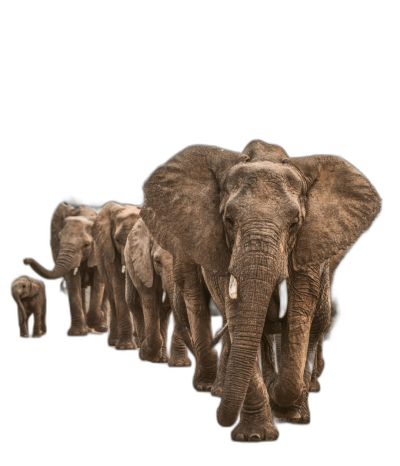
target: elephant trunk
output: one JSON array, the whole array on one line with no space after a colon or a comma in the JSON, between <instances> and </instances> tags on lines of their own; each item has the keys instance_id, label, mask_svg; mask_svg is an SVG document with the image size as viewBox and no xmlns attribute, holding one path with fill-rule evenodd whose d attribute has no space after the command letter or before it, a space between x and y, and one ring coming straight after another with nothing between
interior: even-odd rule
<instances>
[{"instance_id":1,"label":"elephant trunk","mask_svg":"<svg viewBox=\"0 0 400 466\"><path fill-rule=\"evenodd\" d=\"M227 369L223 395L218 412L218 422L223 426L230 426L234 424L244 401L253 371L256 370L256 360L270 299L276 284L278 273L277 261L279 254L277 228L273 228L267 233L262 234L254 231L244 237L239 248L240 253L236 263L230 270L236 275L237 285L238 313L235 325L229 361ZM235 295L234 290L229 289L231 297Z\"/></svg>"},{"instance_id":2,"label":"elephant trunk","mask_svg":"<svg viewBox=\"0 0 400 466\"><path fill-rule=\"evenodd\" d=\"M32 269L42 277L48 279L57 279L63 277L71 270L77 267L79 267L81 258L79 250L73 247L63 247L57 257L55 265L52 271L45 268L34 259L25 259L24 263L31 266Z\"/></svg>"}]
</instances>

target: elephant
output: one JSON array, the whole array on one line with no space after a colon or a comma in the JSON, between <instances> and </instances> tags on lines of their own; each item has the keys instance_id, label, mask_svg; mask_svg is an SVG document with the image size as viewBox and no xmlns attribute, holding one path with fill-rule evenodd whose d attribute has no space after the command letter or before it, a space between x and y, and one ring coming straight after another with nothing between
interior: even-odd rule
<instances>
[{"instance_id":1,"label":"elephant","mask_svg":"<svg viewBox=\"0 0 400 466\"><path fill-rule=\"evenodd\" d=\"M54 212L51 223L51 245L52 253L55 264L53 270L46 269L34 259L28 258L24 259L24 263L31 266L34 271L44 278L53 279L64 278L67 286L71 317L71 325L68 331L68 336L79 336L88 334L89 328L100 333L107 331L107 323L106 316L102 309L104 287L95 260L93 249L92 227L97 214L93 209L85 206L76 206L60 203ZM89 309L86 314L85 289L90 285L90 300Z\"/></svg>"},{"instance_id":2,"label":"elephant","mask_svg":"<svg viewBox=\"0 0 400 466\"><path fill-rule=\"evenodd\" d=\"M144 222L141 218L132 229L128 236L125 249L126 279L126 301L134 317L140 348L139 355L141 359L153 362L167 363L171 367L181 367L190 366L191 362L187 354L187 350L181 334L185 329L178 330L180 322L175 313L175 324L171 346L171 358L167 354L167 335L168 325L174 293L174 283L172 275L172 266L173 258L168 252L164 250L152 239ZM190 337L186 336L188 342Z\"/></svg>"},{"instance_id":3,"label":"elephant","mask_svg":"<svg viewBox=\"0 0 400 466\"><path fill-rule=\"evenodd\" d=\"M304 393L304 374L308 371L326 323L318 323L315 335L313 327L317 308L329 302L330 260L350 247L369 226L380 211L380 197L368 180L351 164L340 157L325 155L290 158L281 147L256 140L247 145L244 154L209 146L190 146L159 167L144 184L145 201L141 214L151 234L161 246L172 254L176 261L174 268L201 266L213 298L226 315L231 343L221 401L217 413L217 420L221 426L232 426L240 415L240 421L232 432L232 439L238 441L277 440L278 432L273 423L269 397L272 404L288 411ZM265 383L260 372L258 355L266 320L280 323L282 341L278 373L272 373ZM278 300L280 287L287 287L288 303L284 316L269 302Z\"/></svg>"},{"instance_id":4,"label":"elephant","mask_svg":"<svg viewBox=\"0 0 400 466\"><path fill-rule=\"evenodd\" d=\"M108 344L120 350L137 349L137 343L133 338L133 327L127 304L125 300L125 271L124 250L128 234L139 218L140 208L132 205L122 205L115 202L109 202L102 208L94 222L92 231L94 240L94 247L96 262L102 279L105 284L105 290L110 306L110 332L108 340Z\"/></svg>"},{"instance_id":5,"label":"elephant","mask_svg":"<svg viewBox=\"0 0 400 466\"><path fill-rule=\"evenodd\" d=\"M34 320L33 337L40 337L46 333L46 297L45 286L43 282L26 276L22 276L13 281L11 289L12 291L12 295L18 306L18 312L20 332L20 337L28 337L28 322L31 315L34 314Z\"/></svg>"}]
</instances>

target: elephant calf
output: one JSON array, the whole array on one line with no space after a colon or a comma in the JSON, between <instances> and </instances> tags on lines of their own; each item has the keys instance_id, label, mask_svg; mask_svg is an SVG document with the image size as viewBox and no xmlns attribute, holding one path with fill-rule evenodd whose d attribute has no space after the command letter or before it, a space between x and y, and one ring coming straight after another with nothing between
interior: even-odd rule
<instances>
[{"instance_id":1,"label":"elephant calf","mask_svg":"<svg viewBox=\"0 0 400 466\"><path fill-rule=\"evenodd\" d=\"M20 331L20 337L28 337L28 321L31 314L34 314L34 322L33 337L40 337L46 333L46 300L45 287L44 283L26 276L22 276L12 282L12 295L18 306L18 311Z\"/></svg>"}]
</instances>

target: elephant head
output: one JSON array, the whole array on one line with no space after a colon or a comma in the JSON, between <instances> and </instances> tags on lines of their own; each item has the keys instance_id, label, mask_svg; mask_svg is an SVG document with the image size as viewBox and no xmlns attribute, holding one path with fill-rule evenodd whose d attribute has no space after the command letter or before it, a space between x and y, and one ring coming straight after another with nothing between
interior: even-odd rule
<instances>
[{"instance_id":1,"label":"elephant head","mask_svg":"<svg viewBox=\"0 0 400 466\"><path fill-rule=\"evenodd\" d=\"M11 295L14 301L19 309L23 309L21 299L28 298L32 298L38 294L40 290L39 286L39 282L26 275L22 275L15 279L11 284Z\"/></svg>"},{"instance_id":2,"label":"elephant head","mask_svg":"<svg viewBox=\"0 0 400 466\"><path fill-rule=\"evenodd\" d=\"M102 209L98 215L94 224L93 230L93 234L95 241L95 249L108 263L114 263L116 253L121 254L122 267L122 271L125 272L124 250L128 235L131 230L140 217L140 208L130 205L123 205L113 202L108 202Z\"/></svg>"},{"instance_id":3,"label":"elephant head","mask_svg":"<svg viewBox=\"0 0 400 466\"><path fill-rule=\"evenodd\" d=\"M154 238L177 259L194 261L205 269L221 276L229 277L229 299L236 299L238 312L234 331L223 396L218 414L219 424L228 426L234 423L245 397L255 363L270 300L273 293L288 276L291 269L298 271L323 262L346 249L368 228L380 209L380 198L366 178L351 164L336 156L316 156L289 158L281 147L254 140L246 148L243 154L208 146L192 146L180 152L153 173L144 185L145 202L141 215ZM294 376L302 380L309 336L304 334L297 349L304 357L299 366L289 368L296 372ZM296 329L301 317L293 314L291 318L291 328ZM283 350L281 362L283 366L285 355Z\"/></svg>"},{"instance_id":4,"label":"elephant head","mask_svg":"<svg viewBox=\"0 0 400 466\"><path fill-rule=\"evenodd\" d=\"M93 222L96 217L96 212L90 208L82 206L77 208L62 202L57 208L53 215L51 225L51 246L55 267L51 270L46 269L34 259L24 259L24 263L31 266L33 270L41 276L48 279L56 279L65 276L69 271L74 270L74 274L76 274L81 263L87 261L88 266L91 267L95 265L93 250L93 243L92 230Z\"/></svg>"}]
</instances>

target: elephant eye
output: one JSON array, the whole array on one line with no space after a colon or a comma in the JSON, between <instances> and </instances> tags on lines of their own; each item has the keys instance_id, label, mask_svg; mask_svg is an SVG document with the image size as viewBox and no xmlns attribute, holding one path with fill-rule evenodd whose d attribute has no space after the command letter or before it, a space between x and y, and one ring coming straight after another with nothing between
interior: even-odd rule
<instances>
[{"instance_id":1,"label":"elephant eye","mask_svg":"<svg viewBox=\"0 0 400 466\"><path fill-rule=\"evenodd\" d=\"M84 244L84 247L88 247L90 244L91 243L87 242Z\"/></svg>"},{"instance_id":2,"label":"elephant eye","mask_svg":"<svg viewBox=\"0 0 400 466\"><path fill-rule=\"evenodd\" d=\"M26 288L26 285L24 284L23 283L22 288Z\"/></svg>"},{"instance_id":3,"label":"elephant eye","mask_svg":"<svg viewBox=\"0 0 400 466\"><path fill-rule=\"evenodd\" d=\"M225 220L229 225L233 226L233 222L234 223L231 217L227 216L225 216Z\"/></svg>"},{"instance_id":4,"label":"elephant eye","mask_svg":"<svg viewBox=\"0 0 400 466\"><path fill-rule=\"evenodd\" d=\"M158 258L156 258L156 262L160 267L162 265L160 259Z\"/></svg>"}]
</instances>

